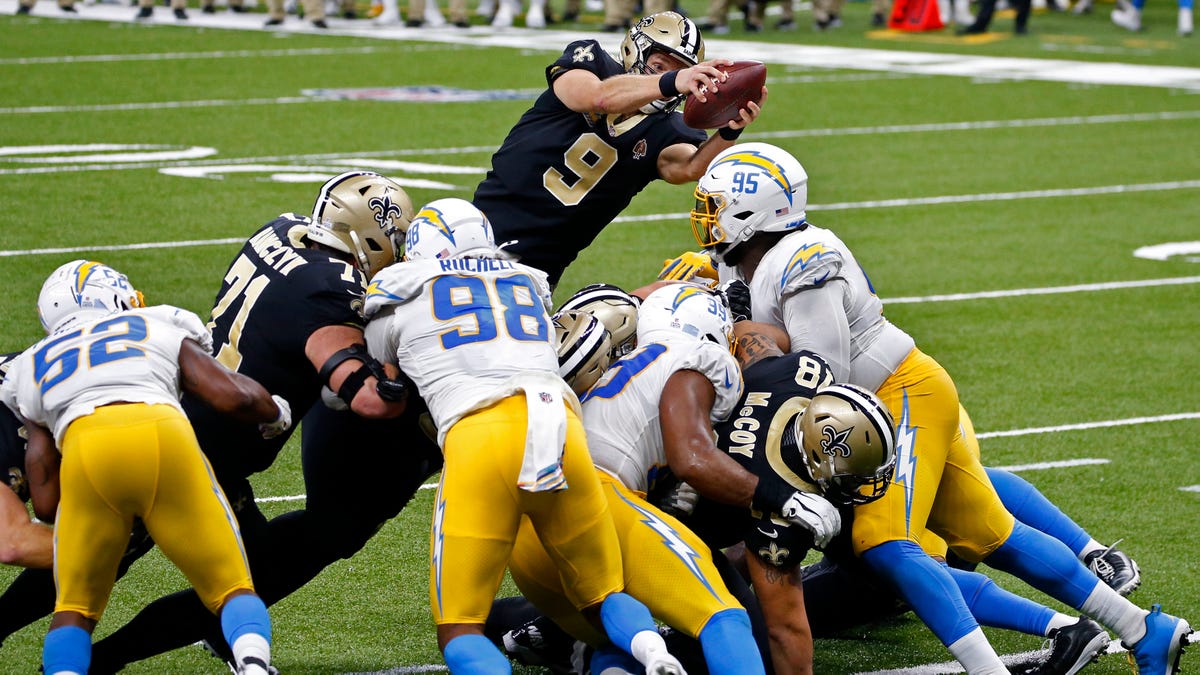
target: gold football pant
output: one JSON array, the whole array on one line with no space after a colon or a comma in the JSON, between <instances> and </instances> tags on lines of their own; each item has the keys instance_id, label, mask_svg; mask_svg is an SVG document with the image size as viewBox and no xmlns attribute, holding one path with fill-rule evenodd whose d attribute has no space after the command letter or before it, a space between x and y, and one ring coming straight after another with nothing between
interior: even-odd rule
<instances>
[{"instance_id":1,"label":"gold football pant","mask_svg":"<svg viewBox=\"0 0 1200 675\"><path fill-rule=\"evenodd\" d=\"M977 563L1002 545L1013 531L1014 519L1004 508L981 464L972 428L970 442L960 421L962 413L954 383L939 363L915 348L876 393L893 414L897 427L897 459L893 483L883 498L855 508L852 535L856 555L888 541L911 540L929 551L938 545L927 541L929 532L939 534L960 557Z\"/></svg>"},{"instance_id":2,"label":"gold football pant","mask_svg":"<svg viewBox=\"0 0 1200 675\"><path fill-rule=\"evenodd\" d=\"M105 405L69 425L62 443L61 498L56 521L54 567L57 591L55 612L70 611L98 621L105 608L113 586L119 561L129 542L133 518L141 518L157 546L183 572L209 610L216 613L233 591L254 590L236 521L184 414L171 406L140 404Z\"/></svg>"},{"instance_id":3,"label":"gold football pant","mask_svg":"<svg viewBox=\"0 0 1200 675\"><path fill-rule=\"evenodd\" d=\"M430 598L435 624L484 623L502 579L523 515L527 516L553 560L571 603L581 609L597 603L623 587L620 552L613 521L592 464L582 424L571 408L567 408L567 437L562 464L568 487L562 491L529 492L516 487L524 453L528 408L523 394L508 398L458 420L447 433L444 446L445 462L436 500L431 533Z\"/></svg>"},{"instance_id":4,"label":"gold football pant","mask_svg":"<svg viewBox=\"0 0 1200 675\"><path fill-rule=\"evenodd\" d=\"M710 549L683 524L648 503L641 494L630 490L607 474L597 471L615 523L624 562L625 592L644 603L654 617L693 637L697 637L712 616L723 610L742 607L728 591L712 561ZM510 564L510 571L519 589L537 607L575 637L594 645L602 644L603 638L566 599L550 559L527 521L522 526Z\"/></svg>"}]
</instances>

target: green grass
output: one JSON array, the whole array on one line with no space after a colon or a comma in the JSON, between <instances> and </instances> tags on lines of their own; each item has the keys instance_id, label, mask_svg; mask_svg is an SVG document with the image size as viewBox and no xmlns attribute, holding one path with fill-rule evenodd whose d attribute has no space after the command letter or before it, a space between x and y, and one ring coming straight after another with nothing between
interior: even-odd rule
<instances>
[{"instance_id":1,"label":"green grass","mask_svg":"<svg viewBox=\"0 0 1200 675\"><path fill-rule=\"evenodd\" d=\"M1131 255L1141 245L1197 240L1200 190L1188 189L871 207L820 208L845 203L1189 181L1200 175L1200 119L1088 123L1089 116L1200 111L1196 91L926 76L860 78L848 59L841 71L771 64L767 110L745 139L765 134L800 157L810 175L810 219L837 232L855 251L884 299L1197 276L1200 267L1182 259L1147 261ZM9 108L294 97L306 88L435 85L471 88L539 88L552 53L462 45L379 41L360 38L4 17L0 17L0 146L103 143L216 148L203 162L248 160L334 170L333 157L388 160L483 167L527 101L459 104L320 102L15 114ZM890 304L886 313L950 370L980 433L1198 411L1200 400L1200 287L1187 284L971 300ZM1143 566L1144 585L1133 597L1200 622L1199 495L1177 488L1200 484L1194 448L1200 421L1191 420L984 439L985 462L998 465L1091 457L1111 463L1024 474L1103 542L1116 540ZM15 173L47 164L0 155L5 210L0 215L0 248L6 251L243 237L281 211L308 211L317 184L272 182L266 173L226 173L221 180L177 177L145 168ZM339 562L274 609L276 663L285 673L343 673L440 663L427 606L426 535L432 493L424 491L353 559ZM943 33L902 37L868 32L869 4L848 3L843 30L816 34L801 10L798 32L745 35L738 19L729 38L843 47L1168 66L1200 67L1195 41L1174 36L1174 3L1151 2L1137 36L1111 26L1104 3L1090 16L1038 13L1027 38L1011 38L1011 18L997 18L992 42L963 42ZM47 272L68 259L93 256L126 272L151 301L171 303L206 314L236 244L0 256L0 351L20 350L41 336L33 302ZM633 288L653 278L662 260L694 245L685 218L623 221L610 226L564 275L559 299L585 283L604 280ZM817 644L817 672L832 674L949 661L949 654L910 616ZM155 551L119 583L97 635L112 631L152 598L184 586L181 576ZM19 63L21 57L326 48L338 53L117 62ZM260 497L303 493L295 444L253 482ZM223 667L196 647L131 666L131 673L219 673ZM635 199L626 216L685 213L692 188L654 184ZM4 641L0 672L31 672L39 661L43 622ZM384 171L396 176L444 181L460 189L412 188L413 202L469 194L482 175ZM847 128L1071 118L1075 123L846 134ZM1002 653L1035 649L1040 639L988 630ZM1089 672L1125 673L1123 659L1110 655ZM371 468L346 465L347 499L354 499L354 474ZM1043 601L1044 597L997 573L999 583ZM298 502L264 504L268 516L296 507ZM734 56L716 40L709 54ZM704 11L698 0L683 3L696 16Z\"/></svg>"}]
</instances>

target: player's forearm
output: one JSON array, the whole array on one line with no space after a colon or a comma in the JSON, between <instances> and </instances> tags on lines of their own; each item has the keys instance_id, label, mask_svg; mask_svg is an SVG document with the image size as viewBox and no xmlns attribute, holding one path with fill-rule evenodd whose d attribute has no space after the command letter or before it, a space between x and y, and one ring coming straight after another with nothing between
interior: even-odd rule
<instances>
[{"instance_id":1,"label":"player's forearm","mask_svg":"<svg viewBox=\"0 0 1200 675\"><path fill-rule=\"evenodd\" d=\"M803 588L798 567L780 569L769 564L755 554L748 552L745 559L755 593L759 600L767 628L773 666L777 675L811 675L813 666L813 642L803 598Z\"/></svg>"},{"instance_id":2,"label":"player's forearm","mask_svg":"<svg viewBox=\"0 0 1200 675\"><path fill-rule=\"evenodd\" d=\"M9 540L0 547L0 563L10 565L30 568L49 569L53 563L53 535L52 528L44 524L30 520L26 516L25 521L10 532Z\"/></svg>"},{"instance_id":3,"label":"player's forearm","mask_svg":"<svg viewBox=\"0 0 1200 675\"><path fill-rule=\"evenodd\" d=\"M664 97L660 89L658 76L631 74L622 74L602 80L594 79L590 82L573 82L565 75L556 83L555 92L567 107L577 112L604 114L626 114L635 112L648 103Z\"/></svg>"}]
</instances>

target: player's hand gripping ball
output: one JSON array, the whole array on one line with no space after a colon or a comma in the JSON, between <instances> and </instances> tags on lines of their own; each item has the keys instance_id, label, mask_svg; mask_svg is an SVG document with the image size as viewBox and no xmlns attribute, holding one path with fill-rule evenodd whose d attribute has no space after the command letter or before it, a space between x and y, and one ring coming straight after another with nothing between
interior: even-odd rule
<instances>
[{"instance_id":1,"label":"player's hand gripping ball","mask_svg":"<svg viewBox=\"0 0 1200 675\"><path fill-rule=\"evenodd\" d=\"M717 93L706 93L706 101L702 103L693 95L689 94L684 102L683 113L683 121L687 126L697 129L718 129L739 118L739 111L751 102L760 103L762 98L762 90L766 80L766 65L758 61L737 61L723 69L729 76L727 80L721 83Z\"/></svg>"}]
</instances>

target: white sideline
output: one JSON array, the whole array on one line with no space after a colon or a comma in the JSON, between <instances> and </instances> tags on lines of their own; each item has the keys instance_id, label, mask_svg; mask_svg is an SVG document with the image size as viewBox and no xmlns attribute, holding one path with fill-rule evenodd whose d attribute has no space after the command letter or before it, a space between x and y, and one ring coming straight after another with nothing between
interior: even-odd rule
<instances>
[{"instance_id":1,"label":"white sideline","mask_svg":"<svg viewBox=\"0 0 1200 675\"><path fill-rule=\"evenodd\" d=\"M963 77L987 81L1048 81L1077 84L1158 87L1200 92L1200 68L1067 60L977 56L970 54L935 53L732 40L711 37L706 40L708 56L760 60L772 64L839 70L851 70ZM583 37L600 40L606 49L615 51L622 36L589 31L532 30L519 28L494 29L489 26L476 26L469 29L447 28L408 28L398 25L376 25L366 20L350 21L330 17L328 31L317 31L307 22L289 16L284 25L269 31L276 34L337 35L392 40L558 52L571 41ZM264 31L262 13L234 14L222 11L211 16L192 10L188 22L176 22L164 8L142 25L170 25ZM94 20L132 23L133 9L123 5L81 5L78 14L66 15L48 1L34 6L33 16L65 20ZM15 13L17 0L0 0L0 13Z\"/></svg>"}]
</instances>

